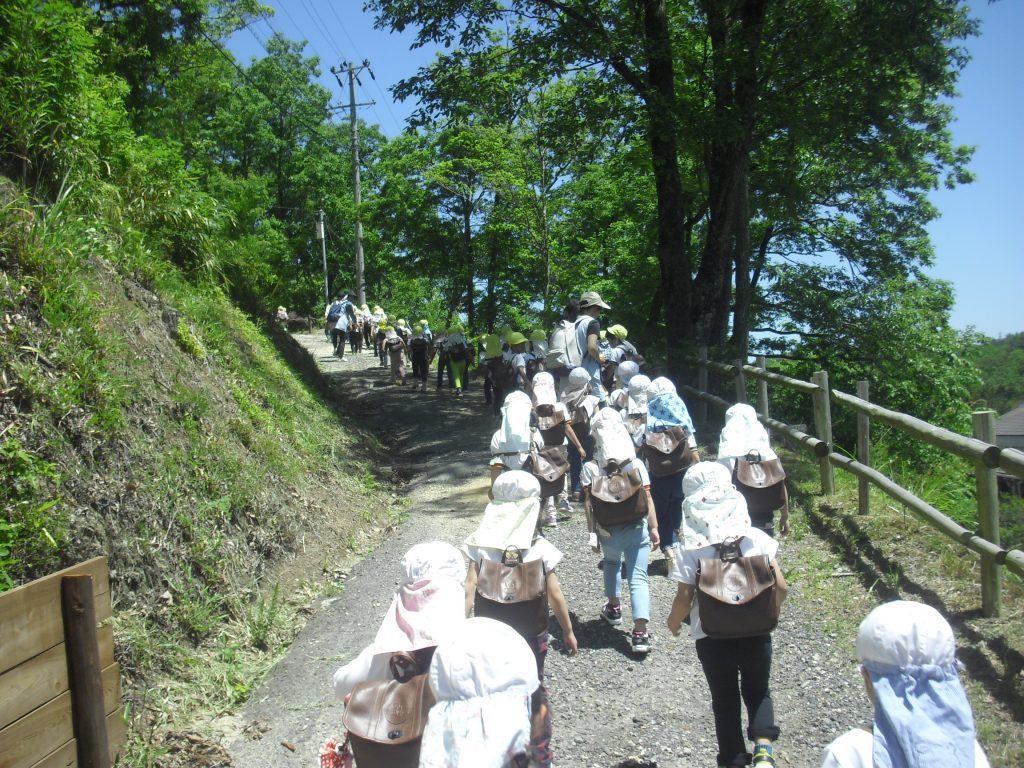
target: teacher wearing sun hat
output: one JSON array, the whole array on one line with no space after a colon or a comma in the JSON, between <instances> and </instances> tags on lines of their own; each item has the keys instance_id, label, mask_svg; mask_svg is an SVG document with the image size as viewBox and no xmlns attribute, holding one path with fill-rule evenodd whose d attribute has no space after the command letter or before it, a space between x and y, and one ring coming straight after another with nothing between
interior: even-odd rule
<instances>
[{"instance_id":1,"label":"teacher wearing sun hat","mask_svg":"<svg viewBox=\"0 0 1024 768\"><path fill-rule=\"evenodd\" d=\"M593 291L587 291L580 296L580 316L590 317L589 321L583 322L577 321L576 327L577 341L582 354L582 367L590 374L592 392L598 399L602 408L607 402L607 394L602 386L600 377L603 358L600 354L598 348L601 330L599 319L602 310L609 310L610 306L604 302L599 294Z\"/></svg>"}]
</instances>

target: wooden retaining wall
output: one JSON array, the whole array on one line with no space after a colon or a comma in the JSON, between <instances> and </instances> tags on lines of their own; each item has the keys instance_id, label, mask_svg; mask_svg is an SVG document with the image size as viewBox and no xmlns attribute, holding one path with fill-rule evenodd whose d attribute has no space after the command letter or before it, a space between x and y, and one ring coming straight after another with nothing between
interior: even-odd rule
<instances>
[{"instance_id":1,"label":"wooden retaining wall","mask_svg":"<svg viewBox=\"0 0 1024 768\"><path fill-rule=\"evenodd\" d=\"M99 557L0 594L0 768L105 768L113 763L125 739L126 727L120 700L120 669L114 658L113 628L102 623L111 616L111 598L106 557ZM93 625L68 653L62 596L63 590L65 611L82 607L66 595L83 586L85 609L78 614L92 618ZM86 749L90 756L79 756L85 742L94 746L105 741L106 767L97 762L95 749ZM87 733L90 714L94 721L106 724L105 734ZM89 661L90 645L98 647L97 665ZM99 680L98 686L90 686L89 677Z\"/></svg>"}]
</instances>

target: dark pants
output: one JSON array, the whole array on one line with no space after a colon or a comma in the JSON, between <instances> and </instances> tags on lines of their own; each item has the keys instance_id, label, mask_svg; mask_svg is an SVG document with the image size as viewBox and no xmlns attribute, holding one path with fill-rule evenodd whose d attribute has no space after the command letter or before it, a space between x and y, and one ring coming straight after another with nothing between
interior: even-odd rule
<instances>
[{"instance_id":1,"label":"dark pants","mask_svg":"<svg viewBox=\"0 0 1024 768\"><path fill-rule=\"evenodd\" d=\"M752 526L758 528L774 538L774 510L759 510L748 507L748 511L751 521Z\"/></svg>"},{"instance_id":2,"label":"dark pants","mask_svg":"<svg viewBox=\"0 0 1024 768\"><path fill-rule=\"evenodd\" d=\"M781 732L774 720L773 704L769 688L772 651L771 635L762 635L757 637L726 639L702 638L696 641L696 650L709 686L718 746L717 765L722 766L746 766L752 758L743 735L740 705L745 704L748 717L747 737L750 742L762 737L775 741Z\"/></svg>"},{"instance_id":3,"label":"dark pants","mask_svg":"<svg viewBox=\"0 0 1024 768\"><path fill-rule=\"evenodd\" d=\"M331 330L331 341L335 354L340 358L344 358L346 331L341 329L336 328Z\"/></svg>"},{"instance_id":4,"label":"dark pants","mask_svg":"<svg viewBox=\"0 0 1024 768\"><path fill-rule=\"evenodd\" d=\"M569 490L569 494L582 493L581 478L581 471L583 462L583 458L579 453L571 441L568 445L571 487ZM594 451L594 439L592 434L590 434L580 441L584 449L589 455L593 455Z\"/></svg>"},{"instance_id":5,"label":"dark pants","mask_svg":"<svg viewBox=\"0 0 1024 768\"><path fill-rule=\"evenodd\" d=\"M448 383L448 388L450 389L454 387L454 382L450 362L446 354L438 357L437 387L441 389L445 371L447 371Z\"/></svg>"},{"instance_id":6,"label":"dark pants","mask_svg":"<svg viewBox=\"0 0 1024 768\"><path fill-rule=\"evenodd\" d=\"M412 374L414 381L419 381L426 385L428 374L428 361L426 355L413 355L411 360L412 364Z\"/></svg>"},{"instance_id":7,"label":"dark pants","mask_svg":"<svg viewBox=\"0 0 1024 768\"><path fill-rule=\"evenodd\" d=\"M656 477L651 474L650 492L655 508L659 531L661 549L666 549L678 540L677 532L682 523L682 504L684 496L682 489L682 479L685 472L681 471L666 477Z\"/></svg>"},{"instance_id":8,"label":"dark pants","mask_svg":"<svg viewBox=\"0 0 1024 768\"><path fill-rule=\"evenodd\" d=\"M493 400L493 380L490 371L487 371L484 377L483 386L485 400L485 404L492 404Z\"/></svg>"}]
</instances>

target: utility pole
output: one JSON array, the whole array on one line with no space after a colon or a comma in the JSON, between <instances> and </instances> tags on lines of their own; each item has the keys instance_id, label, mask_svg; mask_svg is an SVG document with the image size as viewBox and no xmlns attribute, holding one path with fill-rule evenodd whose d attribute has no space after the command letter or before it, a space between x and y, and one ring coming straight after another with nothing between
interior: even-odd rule
<instances>
[{"instance_id":1,"label":"utility pole","mask_svg":"<svg viewBox=\"0 0 1024 768\"><path fill-rule=\"evenodd\" d=\"M320 243L321 247L324 277L324 293L326 306L330 304L329 284L325 238L325 215L322 207L319 211L319 217L315 227L316 238Z\"/></svg>"},{"instance_id":2,"label":"utility pole","mask_svg":"<svg viewBox=\"0 0 1024 768\"><path fill-rule=\"evenodd\" d=\"M365 301L364 263L362 240L361 211L361 189L356 111L357 104L355 97L355 86L358 81L358 74L365 68L373 79L375 78L368 62L365 58L360 66L350 62L343 62L341 68L332 67L330 71L335 75L340 87L344 87L339 76L343 70L348 76L350 129L351 135L351 155L355 217L355 262L357 302L361 306Z\"/></svg>"}]
</instances>

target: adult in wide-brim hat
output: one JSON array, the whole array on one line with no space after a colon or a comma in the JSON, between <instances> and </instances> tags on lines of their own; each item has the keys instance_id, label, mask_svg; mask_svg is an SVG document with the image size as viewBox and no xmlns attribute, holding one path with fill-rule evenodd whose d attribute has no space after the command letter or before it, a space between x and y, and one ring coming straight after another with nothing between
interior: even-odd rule
<instances>
[{"instance_id":1,"label":"adult in wide-brim hat","mask_svg":"<svg viewBox=\"0 0 1024 768\"><path fill-rule=\"evenodd\" d=\"M581 310L591 307L599 307L603 309L612 309L609 305L603 301L599 293L593 291L583 292L580 298L579 305Z\"/></svg>"}]
</instances>

